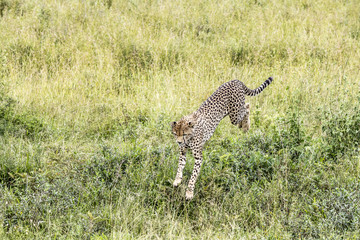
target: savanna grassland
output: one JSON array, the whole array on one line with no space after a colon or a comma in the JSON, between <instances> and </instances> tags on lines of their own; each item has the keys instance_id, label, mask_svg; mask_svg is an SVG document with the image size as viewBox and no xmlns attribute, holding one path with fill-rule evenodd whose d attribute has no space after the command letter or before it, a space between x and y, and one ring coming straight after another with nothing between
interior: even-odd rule
<instances>
[{"instance_id":1,"label":"savanna grassland","mask_svg":"<svg viewBox=\"0 0 360 240\"><path fill-rule=\"evenodd\" d=\"M0 239L311 239L360 239L360 234L360 26L360 1L304 0L201 1L73 0L0 0ZM185 202L186 183L175 189L172 184L177 167L178 149L170 130L170 122L194 111L221 83L240 78L249 88L256 88L269 76L274 76L274 82L258 96L246 99L251 103L251 129L246 135L224 118L204 150L204 160L193 201ZM189 179L194 161L190 154L184 173L184 183Z\"/></svg>"}]
</instances>

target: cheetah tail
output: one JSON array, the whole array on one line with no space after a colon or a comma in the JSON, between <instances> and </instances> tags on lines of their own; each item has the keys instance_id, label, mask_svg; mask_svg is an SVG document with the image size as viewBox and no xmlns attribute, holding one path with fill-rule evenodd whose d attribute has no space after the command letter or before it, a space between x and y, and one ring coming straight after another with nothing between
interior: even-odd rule
<instances>
[{"instance_id":1,"label":"cheetah tail","mask_svg":"<svg viewBox=\"0 0 360 240\"><path fill-rule=\"evenodd\" d=\"M274 78L270 77L262 84L261 85L261 86L255 89L254 90L250 89L244 85L242 86L244 86L245 94L249 96L255 96L262 92L273 80L273 79Z\"/></svg>"}]
</instances>

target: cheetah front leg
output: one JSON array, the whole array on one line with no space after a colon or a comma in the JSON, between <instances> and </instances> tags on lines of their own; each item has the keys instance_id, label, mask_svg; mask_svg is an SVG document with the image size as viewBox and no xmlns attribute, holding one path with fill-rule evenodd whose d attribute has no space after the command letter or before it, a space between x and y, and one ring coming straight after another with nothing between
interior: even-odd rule
<instances>
[{"instance_id":1,"label":"cheetah front leg","mask_svg":"<svg viewBox=\"0 0 360 240\"><path fill-rule=\"evenodd\" d=\"M176 177L173 183L173 186L176 187L181 183L183 175L183 170L185 166L186 162L186 155L187 149L184 147L180 147L180 155L179 159L178 168L177 172Z\"/></svg>"},{"instance_id":2,"label":"cheetah front leg","mask_svg":"<svg viewBox=\"0 0 360 240\"><path fill-rule=\"evenodd\" d=\"M202 155L202 148L199 148L199 150L193 150L193 154L195 159L195 162L193 172L189 182L188 187L186 191L186 200L190 200L193 198L194 194L194 192L195 184L200 172L202 160L203 160Z\"/></svg>"}]
</instances>

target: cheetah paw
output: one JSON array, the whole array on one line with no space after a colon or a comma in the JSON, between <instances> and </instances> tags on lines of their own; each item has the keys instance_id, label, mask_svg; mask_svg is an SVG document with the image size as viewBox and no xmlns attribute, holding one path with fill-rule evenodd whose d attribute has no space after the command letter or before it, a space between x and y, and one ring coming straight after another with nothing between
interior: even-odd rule
<instances>
[{"instance_id":1,"label":"cheetah paw","mask_svg":"<svg viewBox=\"0 0 360 240\"><path fill-rule=\"evenodd\" d=\"M175 179L173 183L173 186L176 187L180 185L181 181L181 179Z\"/></svg>"},{"instance_id":2,"label":"cheetah paw","mask_svg":"<svg viewBox=\"0 0 360 240\"><path fill-rule=\"evenodd\" d=\"M192 199L194 194L193 191L191 191L187 190L186 193L186 200L188 200L188 201Z\"/></svg>"}]
</instances>

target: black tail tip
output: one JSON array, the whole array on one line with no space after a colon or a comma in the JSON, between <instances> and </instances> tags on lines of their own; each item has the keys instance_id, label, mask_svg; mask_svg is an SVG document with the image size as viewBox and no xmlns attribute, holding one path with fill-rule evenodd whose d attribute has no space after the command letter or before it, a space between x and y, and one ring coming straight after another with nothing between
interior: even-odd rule
<instances>
[{"instance_id":1,"label":"black tail tip","mask_svg":"<svg viewBox=\"0 0 360 240\"><path fill-rule=\"evenodd\" d=\"M268 80L273 81L273 77L269 77Z\"/></svg>"}]
</instances>

